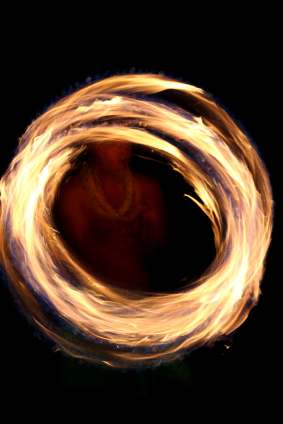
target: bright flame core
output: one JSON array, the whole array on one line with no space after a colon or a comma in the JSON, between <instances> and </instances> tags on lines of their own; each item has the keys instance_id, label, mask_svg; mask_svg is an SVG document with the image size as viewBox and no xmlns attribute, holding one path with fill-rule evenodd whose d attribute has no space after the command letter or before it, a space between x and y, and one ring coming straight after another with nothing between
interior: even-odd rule
<instances>
[{"instance_id":1,"label":"bright flame core","mask_svg":"<svg viewBox=\"0 0 283 424\"><path fill-rule=\"evenodd\" d=\"M267 250L270 243L272 227L272 195L267 172L254 147L228 115L201 89L156 74L115 76L89 85L61 100L31 124L21 139L15 156L0 183L0 262L7 272L12 288L32 321L62 349L73 356L114 366L133 366L174 359L188 349L214 340L233 331L246 319L251 308L257 303ZM179 172L194 189L200 201L192 198L211 220L217 253L215 259L203 276L191 286L170 294L134 293L108 286L82 269L66 248L52 220L51 212L57 190L65 174L72 166L72 162L89 143L112 141L136 143L155 150L167 158L173 169ZM161 94L165 89L179 92L189 103L198 105L198 113L192 113L156 99L151 96Z\"/></svg>"}]
</instances>

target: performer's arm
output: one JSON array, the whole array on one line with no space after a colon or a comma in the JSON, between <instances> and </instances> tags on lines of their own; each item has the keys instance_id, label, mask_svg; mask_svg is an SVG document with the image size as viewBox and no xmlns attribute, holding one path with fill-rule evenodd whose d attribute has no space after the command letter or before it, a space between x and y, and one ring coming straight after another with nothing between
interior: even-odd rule
<instances>
[{"instance_id":1,"label":"performer's arm","mask_svg":"<svg viewBox=\"0 0 283 424\"><path fill-rule=\"evenodd\" d=\"M62 186L58 199L58 212L60 221L62 228L68 239L74 245L81 250L86 242L88 231L88 220L84 208L83 203L82 192L80 188L77 183L72 183L69 181Z\"/></svg>"},{"instance_id":2,"label":"performer's arm","mask_svg":"<svg viewBox=\"0 0 283 424\"><path fill-rule=\"evenodd\" d=\"M163 194L159 182L153 179L145 178L144 183L144 205L142 217L142 223L141 234L142 242L146 250L150 252L164 248L168 242L168 224L167 220L166 207Z\"/></svg>"}]
</instances>

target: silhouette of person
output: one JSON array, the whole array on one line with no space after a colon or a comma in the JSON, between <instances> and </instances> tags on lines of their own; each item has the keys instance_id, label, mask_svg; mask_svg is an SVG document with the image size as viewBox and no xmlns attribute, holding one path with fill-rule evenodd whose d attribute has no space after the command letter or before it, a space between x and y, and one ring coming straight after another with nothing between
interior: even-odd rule
<instances>
[{"instance_id":1,"label":"silhouette of person","mask_svg":"<svg viewBox=\"0 0 283 424\"><path fill-rule=\"evenodd\" d=\"M133 290L150 290L150 276L145 264L145 258L153 254L156 250L165 248L167 241L167 221L165 204L159 181L151 177L132 170L129 166L129 161L132 155L132 144L121 142L104 142L88 146L88 157L78 174L73 176L63 184L59 191L58 202L58 211L62 229L69 243L79 258L82 266L94 275L98 276L110 284L122 288Z\"/></svg>"}]
</instances>

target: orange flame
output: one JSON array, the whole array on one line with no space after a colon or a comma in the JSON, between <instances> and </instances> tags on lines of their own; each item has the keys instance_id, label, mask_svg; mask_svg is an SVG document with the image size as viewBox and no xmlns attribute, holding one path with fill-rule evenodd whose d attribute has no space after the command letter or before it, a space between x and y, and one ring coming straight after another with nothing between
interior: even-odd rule
<instances>
[{"instance_id":1,"label":"orange flame","mask_svg":"<svg viewBox=\"0 0 283 424\"><path fill-rule=\"evenodd\" d=\"M62 349L71 355L113 366L134 366L140 363L154 363L160 360L172 360L188 349L214 340L235 330L247 317L250 310L258 301L265 258L271 239L273 206L271 189L267 172L254 147L225 111L216 104L202 89L158 75L145 74L116 76L88 85L58 102L32 123L21 139L15 156L0 182L0 260L8 275L12 287L31 320ZM155 150L167 158L173 169L179 172L194 189L199 200L192 198L211 220L217 253L213 262L205 273L192 287L188 286L176 293L162 294L133 293L108 286L81 268L64 244L52 220L51 211L56 192L65 174L72 166L72 161L91 143L113 141L121 142L125 141L142 145ZM151 97L166 90L173 90L198 107L199 112L192 114Z\"/></svg>"}]
</instances>

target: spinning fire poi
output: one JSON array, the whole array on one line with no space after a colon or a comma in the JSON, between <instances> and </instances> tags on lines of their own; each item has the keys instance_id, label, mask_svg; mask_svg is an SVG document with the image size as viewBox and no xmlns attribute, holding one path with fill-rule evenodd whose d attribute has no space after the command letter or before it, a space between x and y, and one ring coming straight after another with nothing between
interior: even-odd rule
<instances>
[{"instance_id":1,"label":"spinning fire poi","mask_svg":"<svg viewBox=\"0 0 283 424\"><path fill-rule=\"evenodd\" d=\"M61 349L73 356L113 366L134 366L172 360L191 348L211 342L228 334L240 326L258 300L266 255L271 240L272 222L272 195L267 171L256 150L248 138L221 107L216 104L202 89L158 75L143 74L115 76L90 84L57 102L31 124L21 139L16 153L0 182L0 261L8 276L11 288L30 320ZM172 169L180 173L195 192L195 198L185 194L188 201L194 201L210 219L215 240L216 256L210 266L198 280L176 292L148 294L146 290L134 292L121 287L114 287L82 266L67 248L54 224L51 212L57 193L65 175L71 170L73 162L87 147L110 142L135 144L152 149L165 157ZM166 90L178 91L195 108L189 111L156 98Z\"/></svg>"}]
</instances>

